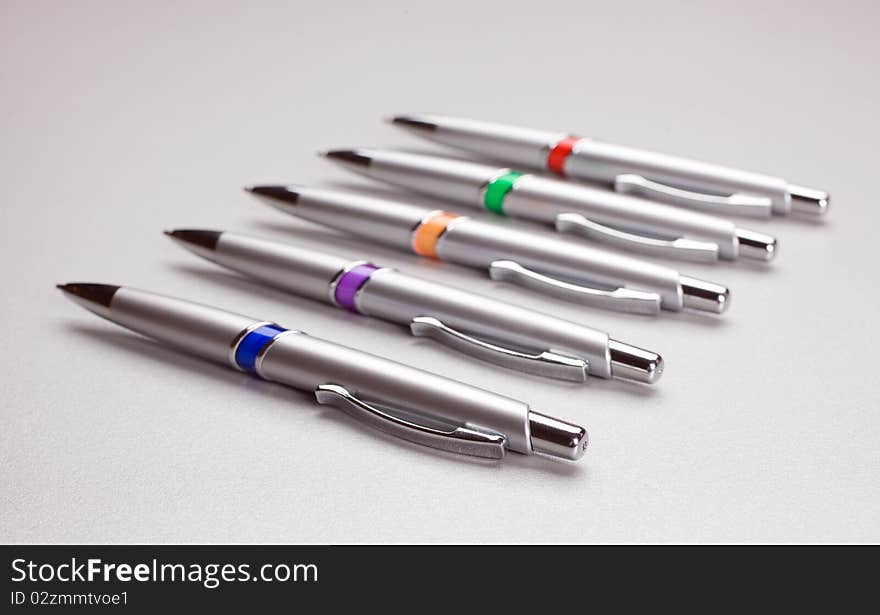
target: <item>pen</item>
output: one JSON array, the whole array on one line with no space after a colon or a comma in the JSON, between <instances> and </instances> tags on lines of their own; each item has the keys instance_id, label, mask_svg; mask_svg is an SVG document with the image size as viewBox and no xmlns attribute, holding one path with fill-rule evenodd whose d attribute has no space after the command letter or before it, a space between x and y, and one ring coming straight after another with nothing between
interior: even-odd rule
<instances>
[{"instance_id":1,"label":"pen","mask_svg":"<svg viewBox=\"0 0 880 615\"><path fill-rule=\"evenodd\" d=\"M721 285L681 275L675 270L631 257L588 246L568 243L546 236L420 206L337 191L299 186L264 186L245 188L255 194L270 197L268 202L284 212L364 238L428 257L486 270L493 279L511 282L543 293L586 305L634 313L655 314L661 309L679 311L686 307L717 313L723 312L728 303L729 291Z\"/></svg>"},{"instance_id":2,"label":"pen","mask_svg":"<svg viewBox=\"0 0 880 615\"><path fill-rule=\"evenodd\" d=\"M434 141L527 168L544 169L563 176L611 185L618 192L639 195L670 204L724 214L764 217L793 212L816 216L826 214L831 198L826 191L791 184L780 178L594 140L556 132L531 129L433 114L404 114L393 117L392 122Z\"/></svg>"},{"instance_id":3,"label":"pen","mask_svg":"<svg viewBox=\"0 0 880 615\"><path fill-rule=\"evenodd\" d=\"M559 232L576 234L591 240L623 249L651 255L701 261L732 260L740 256L762 260L770 260L776 252L776 239L763 234L739 228L729 220L605 190L473 162L390 150L358 148L354 150L337 150L326 152L326 157L352 171L413 190L512 217L517 217L552 226Z\"/></svg>"},{"instance_id":4,"label":"pen","mask_svg":"<svg viewBox=\"0 0 880 615\"><path fill-rule=\"evenodd\" d=\"M456 453L501 459L506 449L525 454L537 452L570 460L580 459L587 444L587 434L581 427L532 411L527 404L485 390L282 327L277 324L178 299L128 287L102 284L74 283L58 286L68 297L99 316L151 338L211 361L225 364L268 380L313 393L318 403L332 405L372 427L413 442Z\"/></svg>"},{"instance_id":5,"label":"pen","mask_svg":"<svg viewBox=\"0 0 880 615\"><path fill-rule=\"evenodd\" d=\"M547 377L583 382L588 374L604 378L624 378L646 383L655 383L663 371L663 362L658 354L609 338L607 333L545 314L403 273L394 269L301 247L266 240L226 231L179 229L165 232L184 248L215 263L289 291L357 313L382 319L405 326L416 336L431 338L465 354L509 368Z\"/></svg>"}]
</instances>

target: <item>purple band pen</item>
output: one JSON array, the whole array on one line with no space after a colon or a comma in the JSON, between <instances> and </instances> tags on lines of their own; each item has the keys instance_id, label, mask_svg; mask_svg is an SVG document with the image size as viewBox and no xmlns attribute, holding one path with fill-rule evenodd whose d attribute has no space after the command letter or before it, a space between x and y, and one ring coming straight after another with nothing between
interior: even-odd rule
<instances>
[{"instance_id":1,"label":"purple band pen","mask_svg":"<svg viewBox=\"0 0 880 615\"><path fill-rule=\"evenodd\" d=\"M413 335L431 338L467 355L508 368L548 377L583 383L587 374L603 378L622 378L653 384L662 374L663 362L659 354L611 339L605 332L516 305L369 263L302 247L265 240L229 232L197 230L177 230L167 233L184 247L214 262L277 287L363 315L377 318L407 327Z\"/></svg>"}]
</instances>

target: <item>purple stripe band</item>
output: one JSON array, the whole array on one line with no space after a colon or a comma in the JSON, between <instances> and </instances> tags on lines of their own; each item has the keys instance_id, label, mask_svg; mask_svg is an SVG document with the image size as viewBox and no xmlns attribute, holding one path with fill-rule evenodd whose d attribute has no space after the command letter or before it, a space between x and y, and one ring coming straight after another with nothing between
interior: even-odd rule
<instances>
[{"instance_id":1,"label":"purple stripe band","mask_svg":"<svg viewBox=\"0 0 880 615\"><path fill-rule=\"evenodd\" d=\"M370 264L360 264L351 269L340 276L336 285L334 297L336 302L339 306L354 312L358 312L354 301L357 292L369 279L372 273L380 268Z\"/></svg>"}]
</instances>

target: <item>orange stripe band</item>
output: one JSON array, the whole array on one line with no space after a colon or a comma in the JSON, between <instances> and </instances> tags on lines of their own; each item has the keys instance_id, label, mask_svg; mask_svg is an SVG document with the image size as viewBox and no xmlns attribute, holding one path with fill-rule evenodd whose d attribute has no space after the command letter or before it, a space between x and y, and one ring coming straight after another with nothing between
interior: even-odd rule
<instances>
[{"instance_id":1,"label":"orange stripe band","mask_svg":"<svg viewBox=\"0 0 880 615\"><path fill-rule=\"evenodd\" d=\"M437 241L446 229L449 223L461 216L443 211L435 212L421 222L414 232L413 237L412 245L414 252L420 255L438 259L435 249Z\"/></svg>"}]
</instances>

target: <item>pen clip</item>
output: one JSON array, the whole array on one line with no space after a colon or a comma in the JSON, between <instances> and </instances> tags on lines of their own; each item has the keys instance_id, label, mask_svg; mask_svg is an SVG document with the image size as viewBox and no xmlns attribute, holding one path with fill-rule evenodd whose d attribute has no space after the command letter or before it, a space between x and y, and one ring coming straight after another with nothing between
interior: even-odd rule
<instances>
[{"instance_id":1,"label":"pen clip","mask_svg":"<svg viewBox=\"0 0 880 615\"><path fill-rule=\"evenodd\" d=\"M656 293L633 290L621 287L613 290L606 290L569 283L538 273L510 260L499 260L491 263L489 269L490 276L493 280L506 281L568 300L595 307L639 314L658 314L660 309L661 297Z\"/></svg>"},{"instance_id":2,"label":"pen clip","mask_svg":"<svg viewBox=\"0 0 880 615\"><path fill-rule=\"evenodd\" d=\"M470 356L508 368L542 376L577 382L585 382L588 370L588 363L584 359L567 356L548 350L535 354L529 354L497 345L481 340L449 327L437 318L424 316L414 317L410 326L413 335L433 339Z\"/></svg>"},{"instance_id":3,"label":"pen clip","mask_svg":"<svg viewBox=\"0 0 880 615\"><path fill-rule=\"evenodd\" d=\"M597 223L578 213L561 213L556 218L555 225L557 231L564 233L575 233L602 243L616 247L645 254L699 262L708 262L718 260L718 244L684 238L668 239L659 239L635 234Z\"/></svg>"},{"instance_id":4,"label":"pen clip","mask_svg":"<svg viewBox=\"0 0 880 615\"><path fill-rule=\"evenodd\" d=\"M327 383L319 385L315 390L316 399L319 404L336 406L350 416L376 429L414 443L460 454L496 459L502 458L505 453L506 436L463 426L452 426L448 429L441 429L419 424L391 414L360 399L345 387L340 385Z\"/></svg>"},{"instance_id":5,"label":"pen clip","mask_svg":"<svg viewBox=\"0 0 880 615\"><path fill-rule=\"evenodd\" d=\"M644 197L659 202L701 210L707 213L745 216L759 218L771 217L772 212L772 203L771 198L739 193L724 195L707 194L676 187L650 180L638 174L620 174L615 179L614 188L616 192Z\"/></svg>"}]
</instances>

